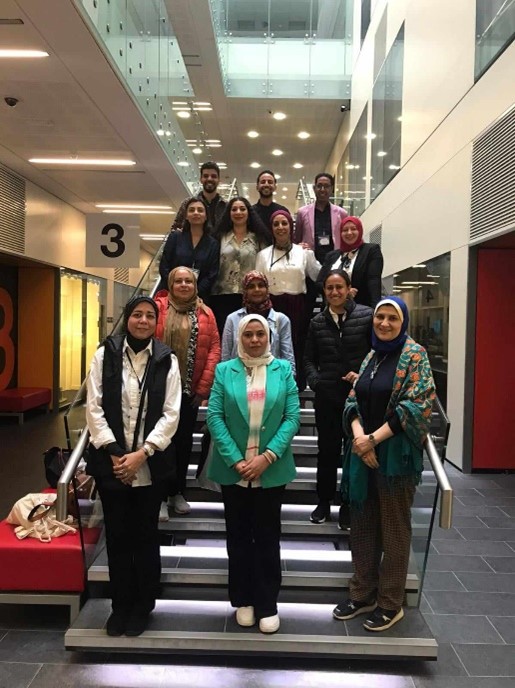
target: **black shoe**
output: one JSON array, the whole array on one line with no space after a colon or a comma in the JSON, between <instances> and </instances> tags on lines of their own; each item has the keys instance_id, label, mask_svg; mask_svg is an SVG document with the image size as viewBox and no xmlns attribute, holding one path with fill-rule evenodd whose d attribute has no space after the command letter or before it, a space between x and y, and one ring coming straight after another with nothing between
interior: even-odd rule
<instances>
[{"instance_id":1,"label":"black shoe","mask_svg":"<svg viewBox=\"0 0 515 688\"><path fill-rule=\"evenodd\" d=\"M118 637L124 634L126 630L128 615L126 612L112 612L106 623L106 631L108 636L114 637Z\"/></svg>"},{"instance_id":2,"label":"black shoe","mask_svg":"<svg viewBox=\"0 0 515 688\"><path fill-rule=\"evenodd\" d=\"M362 626L368 631L373 631L378 632L386 630L390 628L404 617L404 613L402 608L399 610L387 610L378 606Z\"/></svg>"},{"instance_id":3,"label":"black shoe","mask_svg":"<svg viewBox=\"0 0 515 688\"><path fill-rule=\"evenodd\" d=\"M320 501L318 505L310 515L310 521L316 524L320 524L331 520L330 507L330 503L327 501Z\"/></svg>"},{"instance_id":4,"label":"black shoe","mask_svg":"<svg viewBox=\"0 0 515 688\"><path fill-rule=\"evenodd\" d=\"M350 531L350 511L348 503L344 503L340 505L338 523L338 528L343 531Z\"/></svg>"},{"instance_id":5,"label":"black shoe","mask_svg":"<svg viewBox=\"0 0 515 688\"><path fill-rule=\"evenodd\" d=\"M333 611L333 618L340 620L349 620L361 614L365 614L372 611L376 608L377 604L375 601L355 602L348 598L347 600L339 604Z\"/></svg>"},{"instance_id":6,"label":"black shoe","mask_svg":"<svg viewBox=\"0 0 515 688\"><path fill-rule=\"evenodd\" d=\"M150 613L132 612L127 622L126 626L125 635L131 637L135 637L141 635L147 628L149 623Z\"/></svg>"}]
</instances>

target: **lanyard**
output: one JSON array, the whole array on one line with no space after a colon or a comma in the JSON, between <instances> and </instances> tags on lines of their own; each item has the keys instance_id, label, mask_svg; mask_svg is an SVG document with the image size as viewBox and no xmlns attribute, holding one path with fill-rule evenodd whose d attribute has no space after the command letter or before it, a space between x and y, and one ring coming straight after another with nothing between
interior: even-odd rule
<instances>
[{"instance_id":1,"label":"lanyard","mask_svg":"<svg viewBox=\"0 0 515 688\"><path fill-rule=\"evenodd\" d=\"M129 354L128 350L126 348L126 354L131 368L137 380L140 394L145 383L149 368L151 356L148 357L147 361L143 375L141 379L138 376L136 372Z\"/></svg>"},{"instance_id":2,"label":"lanyard","mask_svg":"<svg viewBox=\"0 0 515 688\"><path fill-rule=\"evenodd\" d=\"M291 245L290 244L290 248L281 256L274 261L274 256L275 246L272 246L271 258L270 265L270 269L277 263L284 258L285 259L287 259L292 249Z\"/></svg>"}]
</instances>

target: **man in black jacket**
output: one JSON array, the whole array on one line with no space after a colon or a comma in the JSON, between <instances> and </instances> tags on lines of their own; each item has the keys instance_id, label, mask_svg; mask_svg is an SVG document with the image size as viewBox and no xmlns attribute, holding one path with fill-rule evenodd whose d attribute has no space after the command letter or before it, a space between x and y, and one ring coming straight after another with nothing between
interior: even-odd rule
<instances>
[{"instance_id":1,"label":"man in black jacket","mask_svg":"<svg viewBox=\"0 0 515 688\"><path fill-rule=\"evenodd\" d=\"M349 298L351 285L349 275L341 270L331 270L322 285L328 306L311 320L304 355L304 365L308 384L315 394L315 419L318 435L317 480L318 505L312 513L310 519L313 523L322 523L330 519L330 504L335 499L337 470L341 458L343 437L342 416L344 405L352 386L358 377L359 368L370 348L373 311L369 307L357 304ZM340 525L348 521L342 508L340 516Z\"/></svg>"}]
</instances>

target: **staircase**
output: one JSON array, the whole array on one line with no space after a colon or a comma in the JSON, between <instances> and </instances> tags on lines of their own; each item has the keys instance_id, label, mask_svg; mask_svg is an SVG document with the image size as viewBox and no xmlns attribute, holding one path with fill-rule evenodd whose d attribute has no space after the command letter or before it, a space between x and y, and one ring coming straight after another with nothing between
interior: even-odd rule
<instances>
[{"instance_id":1,"label":"staircase","mask_svg":"<svg viewBox=\"0 0 515 688\"><path fill-rule=\"evenodd\" d=\"M362 626L363 616L344 623L332 618L332 607L346 597L352 569L348 530L338 530L338 507L332 508L332 521L318 525L310 523L309 516L315 504L316 443L312 394L308 391L301 395L303 405L301 427L292 444L299 475L286 489L282 517L282 553L283 581L279 600L280 630L272 636L263 635L255 628L241 628L236 623L233 610L227 601L227 562L223 508L219 493L200 489L195 477L197 466L190 466L187 496L193 511L185 516L171 515L169 523L161 523L162 592L148 630L138 638L108 637L105 632L105 624L110 613L110 602L107 598L108 569L105 548L101 543L88 573L90 598L65 636L65 647L70 650L106 652L183 653L257 656L342 657L437 659L437 645L418 607L438 487L435 475L428 461L422 485L418 487L412 512L413 538L409 571L407 577L405 619L388 631L378 634L367 633ZM446 437L438 431L439 413L434 413L435 429L440 436L443 455ZM195 435L193 464L199 451L201 434ZM199 430L205 419L205 408L199 412Z\"/></svg>"}]
</instances>

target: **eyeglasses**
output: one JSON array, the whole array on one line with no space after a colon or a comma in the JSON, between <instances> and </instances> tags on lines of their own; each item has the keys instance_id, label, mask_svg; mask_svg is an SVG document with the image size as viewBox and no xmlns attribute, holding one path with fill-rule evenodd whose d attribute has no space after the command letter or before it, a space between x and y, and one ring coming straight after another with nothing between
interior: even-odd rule
<instances>
[{"instance_id":1,"label":"eyeglasses","mask_svg":"<svg viewBox=\"0 0 515 688\"><path fill-rule=\"evenodd\" d=\"M323 184L319 183L314 187L318 190L323 190L330 189L332 185L328 184Z\"/></svg>"}]
</instances>

